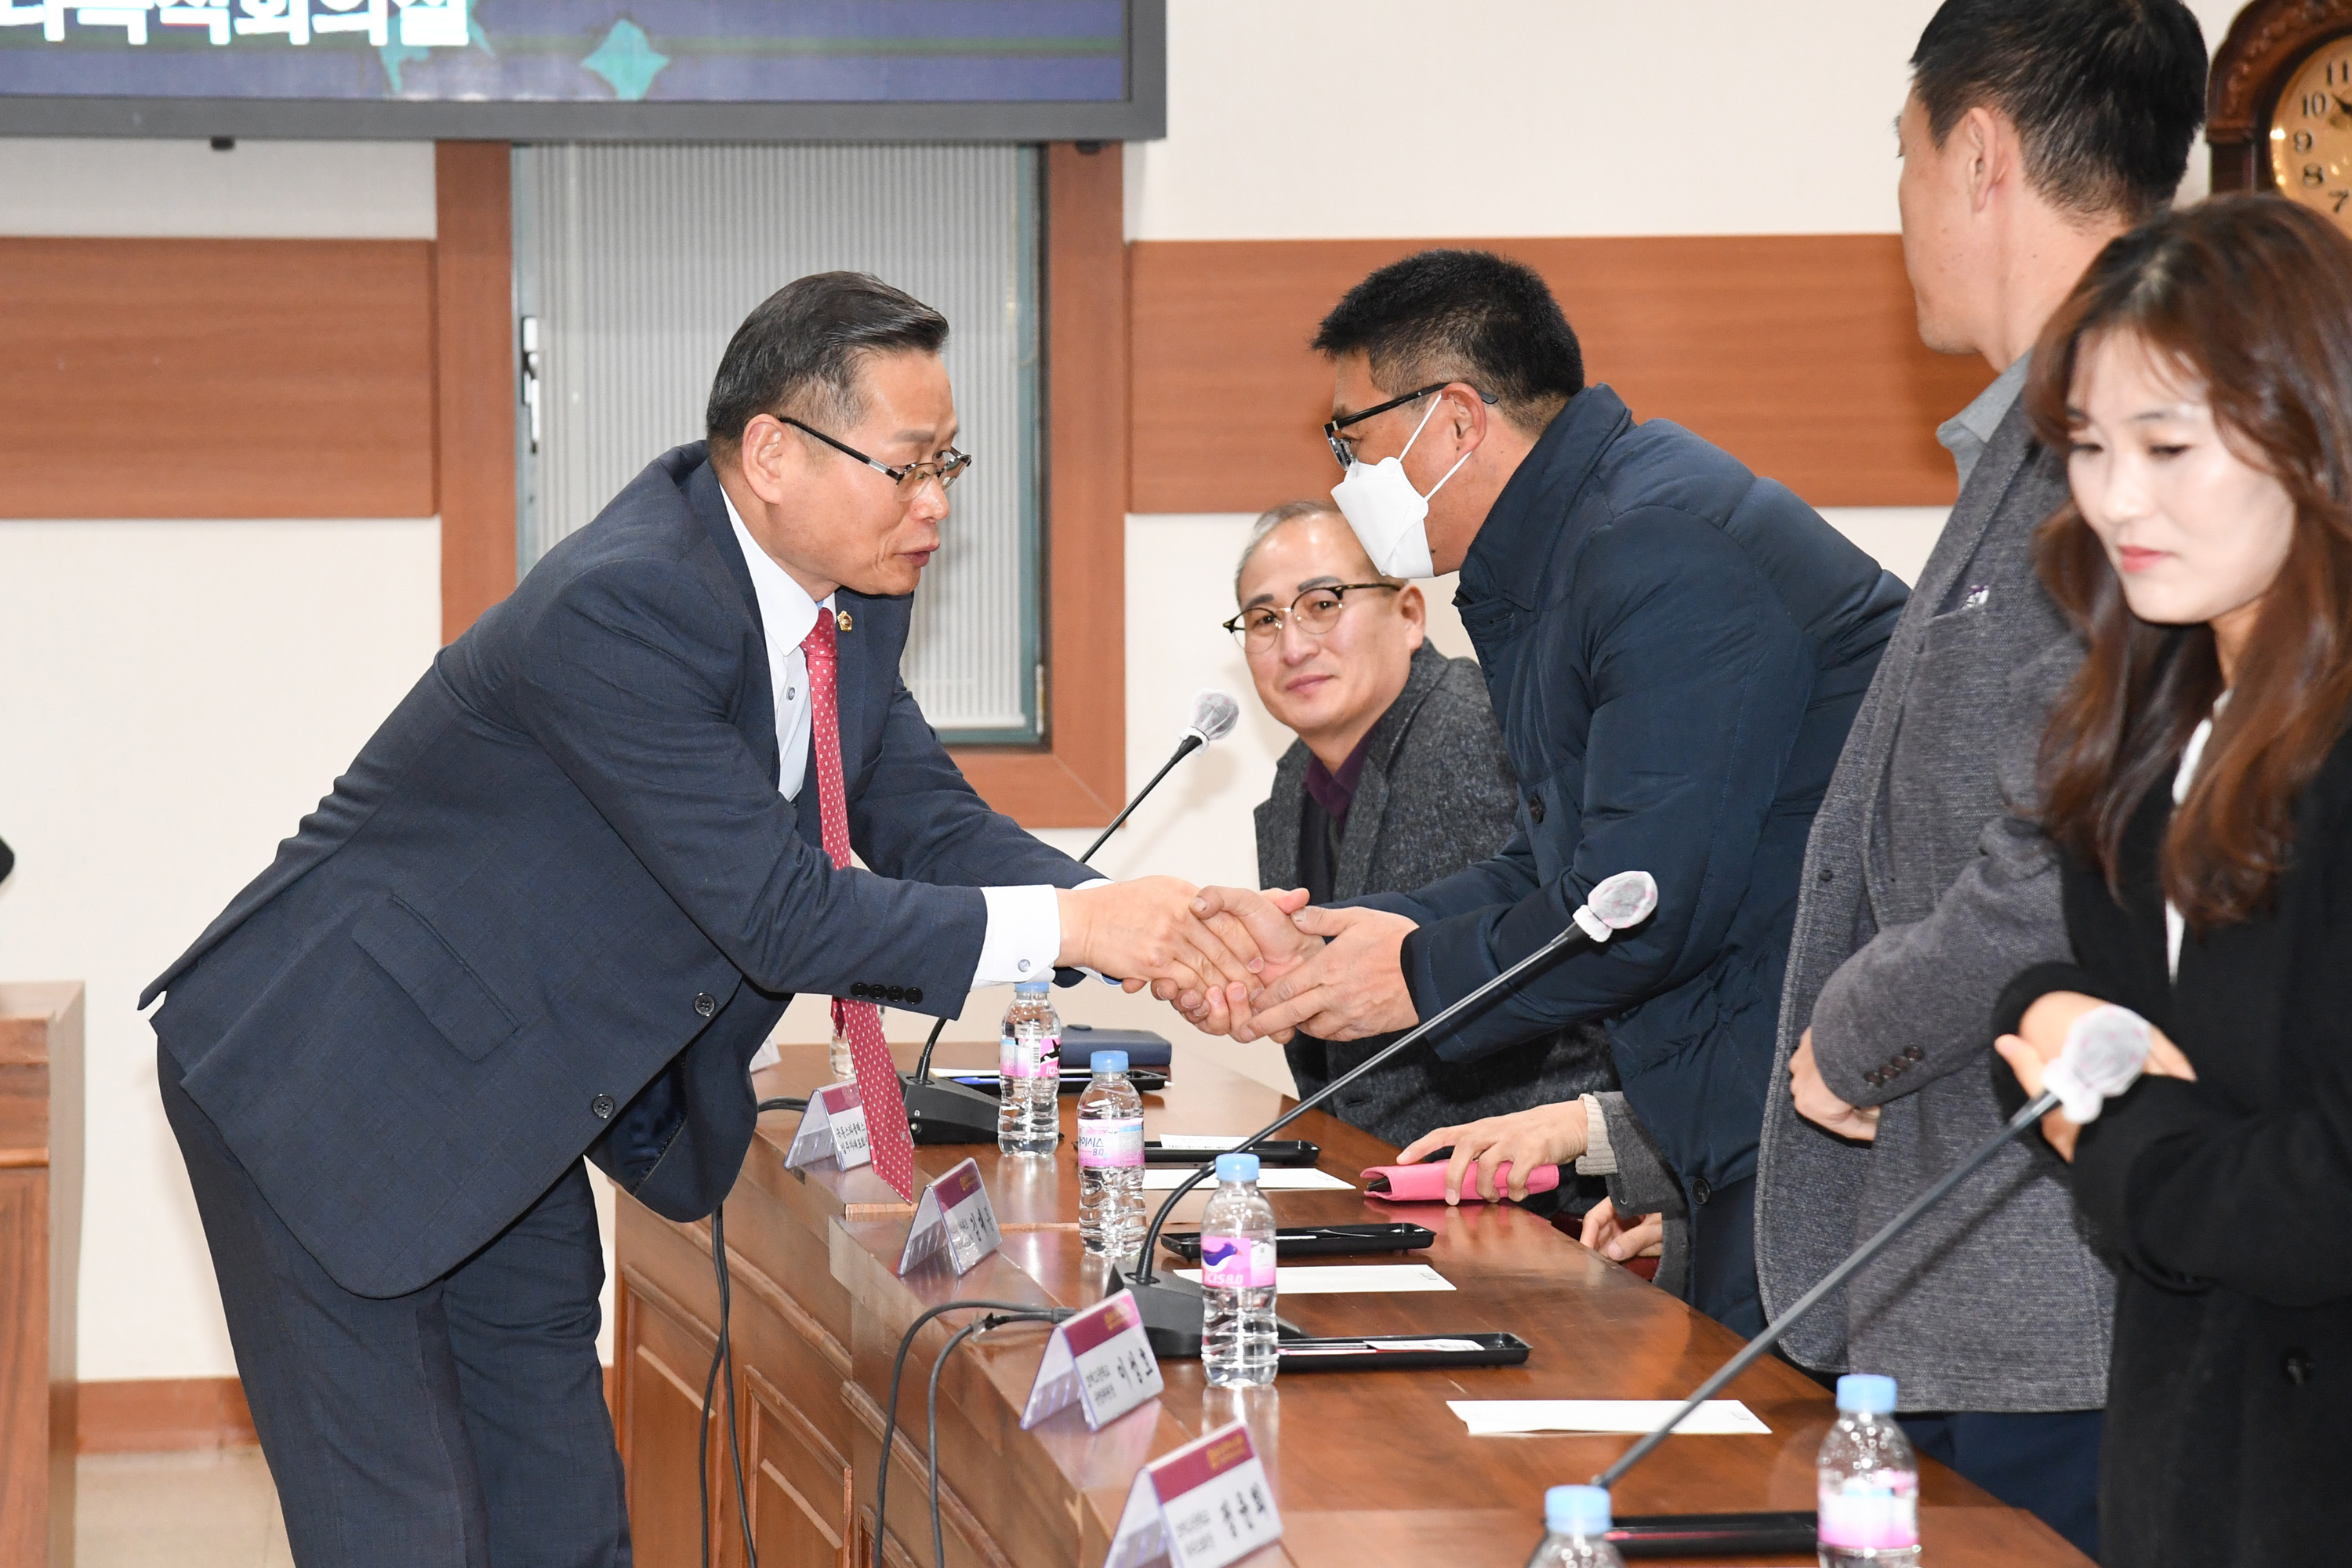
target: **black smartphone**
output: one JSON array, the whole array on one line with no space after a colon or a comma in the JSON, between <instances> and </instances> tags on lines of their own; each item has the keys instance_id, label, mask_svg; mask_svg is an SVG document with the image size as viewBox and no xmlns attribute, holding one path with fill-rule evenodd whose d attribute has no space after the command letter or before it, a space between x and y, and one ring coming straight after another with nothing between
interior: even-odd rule
<instances>
[{"instance_id":1,"label":"black smartphone","mask_svg":"<svg viewBox=\"0 0 2352 1568\"><path fill-rule=\"evenodd\" d=\"M1317 1164L1321 1152L1318 1144L1305 1140L1268 1140L1249 1151L1258 1155L1263 1167L1311 1167ZM1157 1141L1148 1141L1143 1147L1147 1164L1195 1166L1213 1163L1221 1150L1168 1149Z\"/></svg>"},{"instance_id":2,"label":"black smartphone","mask_svg":"<svg viewBox=\"0 0 2352 1568\"><path fill-rule=\"evenodd\" d=\"M1418 1250L1431 1247L1436 1238L1434 1231L1416 1224L1360 1224L1326 1226L1304 1226L1277 1229L1276 1239L1277 1258L1359 1255ZM1200 1256L1200 1233L1196 1230L1161 1233L1160 1245L1189 1262L1198 1263Z\"/></svg>"},{"instance_id":3,"label":"black smartphone","mask_svg":"<svg viewBox=\"0 0 2352 1568\"><path fill-rule=\"evenodd\" d=\"M1000 1093L999 1075L992 1071L975 1071L971 1073L956 1073L945 1080L992 1096ZM1169 1080L1166 1072L1139 1068L1129 1069L1129 1079L1139 1093L1156 1093L1165 1089ZM1093 1079L1088 1072L1066 1070L1060 1077L1058 1093L1062 1096L1080 1095Z\"/></svg>"},{"instance_id":4,"label":"black smartphone","mask_svg":"<svg viewBox=\"0 0 2352 1568\"><path fill-rule=\"evenodd\" d=\"M1407 1336L1370 1336L1284 1339L1277 1342L1278 1371L1283 1375L1328 1371L1405 1370L1444 1367L1518 1365L1528 1361L1531 1347L1517 1336L1506 1332L1481 1331Z\"/></svg>"}]
</instances>

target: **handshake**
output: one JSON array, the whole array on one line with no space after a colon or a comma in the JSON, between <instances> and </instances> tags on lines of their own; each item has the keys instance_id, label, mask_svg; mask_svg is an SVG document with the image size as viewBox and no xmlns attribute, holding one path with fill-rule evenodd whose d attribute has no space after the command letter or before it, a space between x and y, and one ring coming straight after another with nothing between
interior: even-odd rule
<instances>
[{"instance_id":1,"label":"handshake","mask_svg":"<svg viewBox=\"0 0 2352 1568\"><path fill-rule=\"evenodd\" d=\"M1306 890L1197 888L1179 878L1155 877L1059 893L1063 943L1057 962L1118 977L1130 993L1148 986L1204 1031L1244 1041L1265 1038L1286 1041L1297 1029L1329 1040L1347 1040L1408 1028L1419 1020L1402 974L1400 946L1415 923L1402 916L1369 909L1308 909Z\"/></svg>"}]
</instances>

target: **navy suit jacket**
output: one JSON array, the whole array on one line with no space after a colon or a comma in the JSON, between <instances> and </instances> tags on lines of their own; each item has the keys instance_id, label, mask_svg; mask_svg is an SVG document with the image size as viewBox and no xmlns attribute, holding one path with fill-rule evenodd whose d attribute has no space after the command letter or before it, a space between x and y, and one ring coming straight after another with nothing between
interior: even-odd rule
<instances>
[{"instance_id":1,"label":"navy suit jacket","mask_svg":"<svg viewBox=\"0 0 2352 1568\"><path fill-rule=\"evenodd\" d=\"M1510 966L1560 931L1593 884L1623 869L1650 870L1660 888L1657 915L1637 930L1539 972L1455 1027L1435 1046L1442 1058L1465 1060L1583 1019L1605 1019L1626 1099L1686 1188L1730 1184L1752 1174L1807 832L1906 593L1794 495L1686 430L1659 419L1638 425L1611 388L1596 384L1570 400L1505 487L1467 553L1455 601L1478 655L1518 787L1517 830L1495 858L1413 893L1365 900L1417 920L1402 950L1404 977L1424 1019Z\"/></svg>"},{"instance_id":2,"label":"navy suit jacket","mask_svg":"<svg viewBox=\"0 0 2352 1568\"><path fill-rule=\"evenodd\" d=\"M141 998L169 994L154 1023L187 1088L287 1225L340 1284L363 1296L399 1295L437 1279L499 1232L585 1152L655 1211L679 1220L706 1215L731 1187L751 1138L756 1110L745 1067L794 992L866 996L944 1017L961 1011L986 928L982 885L1079 884L1094 874L985 806L945 752L898 673L911 601L840 594L854 627L839 638L839 723L852 843L871 871L835 868L821 847L814 770L795 802L781 797L771 667L751 580L703 446L667 453L437 658L275 860Z\"/></svg>"}]
</instances>

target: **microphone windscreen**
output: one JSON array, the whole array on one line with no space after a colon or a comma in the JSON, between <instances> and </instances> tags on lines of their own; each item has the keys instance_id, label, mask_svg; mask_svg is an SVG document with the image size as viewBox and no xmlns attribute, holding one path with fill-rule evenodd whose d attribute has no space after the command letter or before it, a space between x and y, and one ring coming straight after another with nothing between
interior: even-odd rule
<instances>
[{"instance_id":1,"label":"microphone windscreen","mask_svg":"<svg viewBox=\"0 0 2352 1568\"><path fill-rule=\"evenodd\" d=\"M1596 885L1587 899L1585 907L1612 930L1623 931L1647 919L1656 909L1659 894L1654 877L1645 871L1633 870L1616 873Z\"/></svg>"},{"instance_id":2,"label":"microphone windscreen","mask_svg":"<svg viewBox=\"0 0 2352 1568\"><path fill-rule=\"evenodd\" d=\"M1202 690L1194 696L1189 729L1209 742L1223 739L1232 731L1237 722L1240 710L1237 701L1231 696L1219 690Z\"/></svg>"},{"instance_id":3,"label":"microphone windscreen","mask_svg":"<svg viewBox=\"0 0 2352 1568\"><path fill-rule=\"evenodd\" d=\"M2139 1014L2109 1003L2080 1015L2069 1028L2062 1056L2072 1064L2072 1076L2083 1088L2108 1100L2126 1090L2143 1072L2151 1044L2150 1026Z\"/></svg>"}]
</instances>

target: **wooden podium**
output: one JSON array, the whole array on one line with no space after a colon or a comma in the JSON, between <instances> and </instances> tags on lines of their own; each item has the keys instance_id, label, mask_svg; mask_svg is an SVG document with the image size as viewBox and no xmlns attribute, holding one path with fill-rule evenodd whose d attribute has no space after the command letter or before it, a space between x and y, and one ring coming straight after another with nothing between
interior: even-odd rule
<instances>
[{"instance_id":1,"label":"wooden podium","mask_svg":"<svg viewBox=\"0 0 2352 1568\"><path fill-rule=\"evenodd\" d=\"M1010 1325L961 1348L941 1379L939 1438L946 1559L960 1568L1096 1568L1139 1466L1240 1415L1250 1422L1286 1529L1252 1564L1518 1566L1540 1537L1543 1489L1591 1478L1633 1441L1621 1436L1470 1437L1447 1399L1682 1398L1740 1344L1733 1334L1515 1206L1385 1208L1355 1191L1270 1194L1282 1224L1412 1220L1439 1232L1426 1260L1455 1286L1448 1292L1286 1297L1282 1313L1314 1334L1512 1331L1534 1346L1524 1367L1292 1375L1244 1396L1205 1387L1198 1362L1165 1362L1163 1396L1090 1435L1074 1409L1023 1432L1018 1420L1047 1336L1041 1325ZM870 1170L782 1169L795 1115L769 1114L727 1206L735 1400L751 1527L762 1568L861 1568L873 1560L874 1501L891 1356L906 1326L924 1307L965 1297L1078 1307L1100 1297L1103 1271L1077 1242L1077 1179L1066 1098L1064 1145L1052 1162L1001 1159L992 1146L918 1148L919 1181L976 1155L1004 1233L1003 1249L958 1280L940 1263L895 1273L911 1213ZM636 1562L645 1568L689 1568L699 1561L698 1487L709 1485L714 1563L743 1568L742 1533L720 1403L706 1445L698 1441L718 1319L709 1225L673 1226L625 1198L618 1213L617 1403ZM1674 1437L1620 1484L1621 1513L1811 1508L1817 1449L1835 1411L1825 1391L1789 1366L1767 1360L1727 1389L1770 1426L1770 1436ZM1931 1463L1924 1466L1923 1543L1937 1568L2084 1564L2050 1529ZM923 1447L925 1379L950 1331L935 1320L910 1355L893 1447L884 1561L903 1568L932 1562ZM1166 1094L1145 1097L1147 1132L1244 1134L1286 1103L1267 1088L1202 1062L1184 1061ZM1311 1113L1289 1131L1323 1146L1322 1170L1351 1179L1394 1150L1332 1119ZM824 1047L802 1047L758 1078L761 1096L804 1096L824 1080ZM992 1047L944 1047L947 1061L994 1063ZM1741 1562L1811 1563L1811 1554Z\"/></svg>"},{"instance_id":2,"label":"wooden podium","mask_svg":"<svg viewBox=\"0 0 2352 1568\"><path fill-rule=\"evenodd\" d=\"M80 983L0 983L0 1563L66 1567L73 1562L77 1388L76 1318L82 1173L84 1000Z\"/></svg>"}]
</instances>

